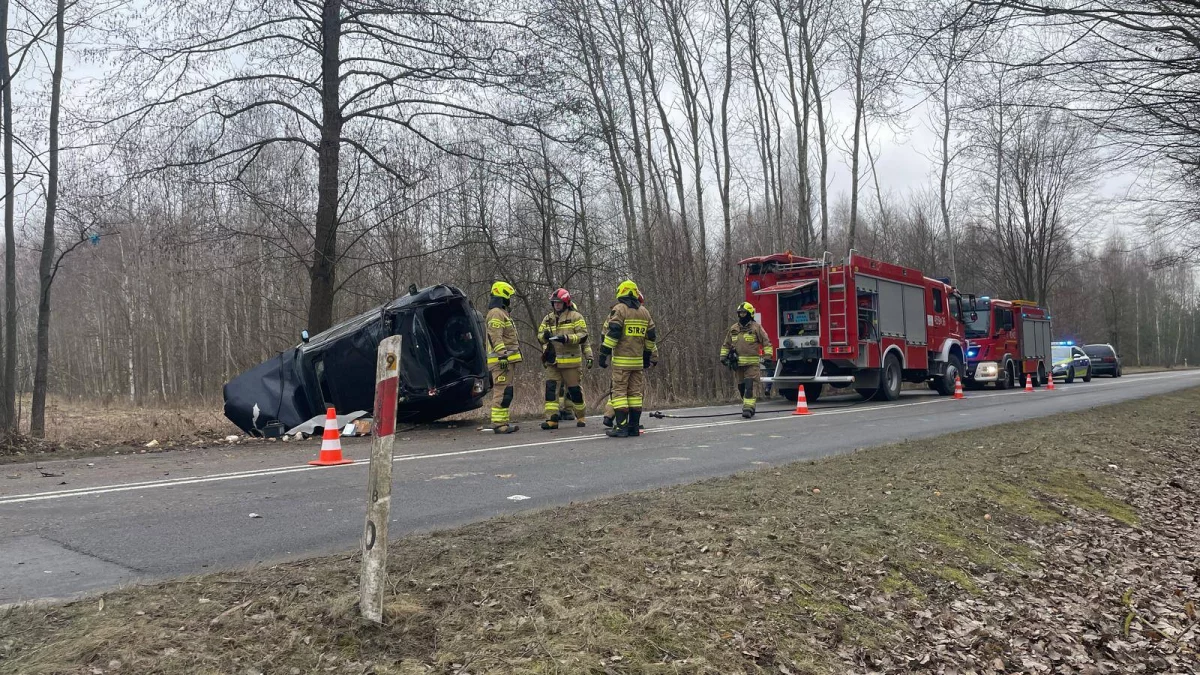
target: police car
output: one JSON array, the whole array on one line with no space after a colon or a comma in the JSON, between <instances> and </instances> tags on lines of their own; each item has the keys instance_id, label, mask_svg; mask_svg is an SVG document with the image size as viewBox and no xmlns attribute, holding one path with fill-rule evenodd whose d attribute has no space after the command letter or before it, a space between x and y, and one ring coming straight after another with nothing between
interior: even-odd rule
<instances>
[{"instance_id":1,"label":"police car","mask_svg":"<svg viewBox=\"0 0 1200 675\"><path fill-rule=\"evenodd\" d=\"M1057 380L1061 379L1066 383L1073 383L1077 377L1086 382L1090 382L1092 378L1092 368L1090 359L1080 346L1073 341L1052 342L1052 377Z\"/></svg>"}]
</instances>

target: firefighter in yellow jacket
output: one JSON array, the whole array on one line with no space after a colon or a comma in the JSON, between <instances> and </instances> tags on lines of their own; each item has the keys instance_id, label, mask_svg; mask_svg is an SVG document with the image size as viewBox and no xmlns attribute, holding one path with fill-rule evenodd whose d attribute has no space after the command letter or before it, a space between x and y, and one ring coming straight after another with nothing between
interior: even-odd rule
<instances>
[{"instance_id":1,"label":"firefighter in yellow jacket","mask_svg":"<svg viewBox=\"0 0 1200 675\"><path fill-rule=\"evenodd\" d=\"M610 360L613 367L611 402L614 409L614 426L605 433L611 437L639 436L645 381L644 370L657 364L656 328L650 314L638 300L638 290L634 281L628 280L620 284L617 291L617 303L609 317L599 357L599 365L603 368L608 367Z\"/></svg>"},{"instance_id":2,"label":"firefighter in yellow jacket","mask_svg":"<svg viewBox=\"0 0 1200 675\"><path fill-rule=\"evenodd\" d=\"M602 421L605 427L612 427L615 413L611 400L611 391L610 397L606 405ZM648 308L645 304L645 299L643 294L639 289L637 296L640 305L649 312ZM610 311L610 316L616 309L616 304ZM645 426L639 426L639 430Z\"/></svg>"},{"instance_id":3,"label":"firefighter in yellow jacket","mask_svg":"<svg viewBox=\"0 0 1200 675\"><path fill-rule=\"evenodd\" d=\"M508 282L496 281L491 288L488 310L485 320L488 350L487 361L493 384L493 396L490 417L494 433L511 433L517 431L519 426L510 422L510 409L514 394L514 382L516 365L521 361L517 331L509 312L510 302L516 290Z\"/></svg>"},{"instance_id":4,"label":"firefighter in yellow jacket","mask_svg":"<svg viewBox=\"0 0 1200 675\"><path fill-rule=\"evenodd\" d=\"M755 308L748 302L743 302L737 309L738 321L729 328L720 352L721 360L736 373L737 387L742 399L742 416L749 419L756 413L756 387L761 378L762 359L773 360L774 351L766 331L754 320Z\"/></svg>"},{"instance_id":5,"label":"firefighter in yellow jacket","mask_svg":"<svg viewBox=\"0 0 1200 675\"><path fill-rule=\"evenodd\" d=\"M538 337L543 349L543 358L546 373L545 390L545 406L546 420L542 425L542 429L559 429L560 416L559 387L565 388L575 414L576 426L582 427L586 426L584 405L581 384L581 370L583 366L583 346L588 338L586 322L583 316L573 309L570 293L565 289L559 288L549 297L552 311L543 318L538 330Z\"/></svg>"},{"instance_id":6,"label":"firefighter in yellow jacket","mask_svg":"<svg viewBox=\"0 0 1200 675\"><path fill-rule=\"evenodd\" d=\"M576 404L568 399L568 393L567 388L560 375L556 385L558 396L560 422L576 420L578 426L586 426L578 423L586 421L581 417L577 420L575 414L576 407L586 410L586 401ZM588 370L592 369L594 361L594 352L590 341L583 341L582 348L583 364ZM578 305L572 302L571 309L579 313ZM580 396L584 395L581 383ZM583 373L581 369L580 373L581 377Z\"/></svg>"}]
</instances>

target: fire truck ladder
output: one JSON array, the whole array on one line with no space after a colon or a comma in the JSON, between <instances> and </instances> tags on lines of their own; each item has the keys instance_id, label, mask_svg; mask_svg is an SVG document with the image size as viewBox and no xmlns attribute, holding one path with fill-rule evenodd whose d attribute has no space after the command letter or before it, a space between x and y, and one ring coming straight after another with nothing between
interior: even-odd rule
<instances>
[{"instance_id":1,"label":"fire truck ladder","mask_svg":"<svg viewBox=\"0 0 1200 675\"><path fill-rule=\"evenodd\" d=\"M848 345L848 329L846 323L846 275L847 265L842 265L831 269L828 275L829 285L828 292L830 339L830 345Z\"/></svg>"},{"instance_id":2,"label":"fire truck ladder","mask_svg":"<svg viewBox=\"0 0 1200 675\"><path fill-rule=\"evenodd\" d=\"M811 260L803 262L793 263L786 263L778 265L775 269L779 272L794 272L825 267L830 265L832 256L830 252L826 251L823 255L821 259Z\"/></svg>"}]
</instances>

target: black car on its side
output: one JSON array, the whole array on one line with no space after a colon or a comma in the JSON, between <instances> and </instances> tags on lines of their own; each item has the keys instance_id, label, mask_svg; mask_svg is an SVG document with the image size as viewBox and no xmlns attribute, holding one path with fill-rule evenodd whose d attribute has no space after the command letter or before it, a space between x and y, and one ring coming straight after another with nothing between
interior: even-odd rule
<instances>
[{"instance_id":1,"label":"black car on its side","mask_svg":"<svg viewBox=\"0 0 1200 675\"><path fill-rule=\"evenodd\" d=\"M1107 375L1113 377L1121 377L1121 358L1114 347L1109 344L1088 344L1082 348L1091 361L1092 375Z\"/></svg>"},{"instance_id":2,"label":"black car on its side","mask_svg":"<svg viewBox=\"0 0 1200 675\"><path fill-rule=\"evenodd\" d=\"M377 350L384 337L402 335L398 420L421 423L479 408L492 385L486 363L485 336L482 318L462 291L452 286L439 285L420 289L412 287L409 294L333 326L234 378L224 386L225 416L250 436L274 435L308 421L333 406L340 415L357 411L373 412Z\"/></svg>"}]
</instances>

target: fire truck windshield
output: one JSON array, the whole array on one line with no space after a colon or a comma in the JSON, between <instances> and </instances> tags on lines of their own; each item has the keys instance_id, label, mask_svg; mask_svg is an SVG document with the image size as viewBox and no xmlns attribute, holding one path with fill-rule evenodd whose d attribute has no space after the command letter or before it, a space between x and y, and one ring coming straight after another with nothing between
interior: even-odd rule
<instances>
[{"instance_id":1,"label":"fire truck windshield","mask_svg":"<svg viewBox=\"0 0 1200 675\"><path fill-rule=\"evenodd\" d=\"M984 338L989 336L991 311L983 307L982 311L977 311L973 319L971 315L967 315L966 332L966 338Z\"/></svg>"}]
</instances>

